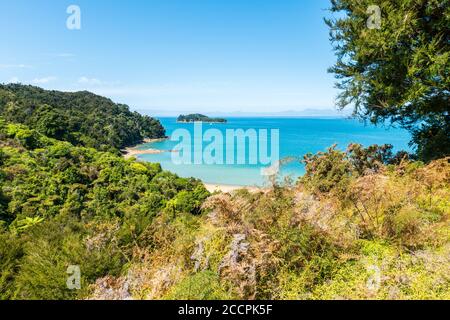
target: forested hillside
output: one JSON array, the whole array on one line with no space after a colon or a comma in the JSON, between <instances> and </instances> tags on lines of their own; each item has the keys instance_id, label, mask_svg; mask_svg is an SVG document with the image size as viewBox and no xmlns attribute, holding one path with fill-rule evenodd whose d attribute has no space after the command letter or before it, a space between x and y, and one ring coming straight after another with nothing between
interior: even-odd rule
<instances>
[{"instance_id":1,"label":"forested hillside","mask_svg":"<svg viewBox=\"0 0 450 320\"><path fill-rule=\"evenodd\" d=\"M128 106L114 103L109 99L85 91L81 92L69 92L49 91L36 87L17 84L0 85L0 115L8 121L24 124L49 137L70 142L75 145L91 147L101 150L109 150L118 149L141 142L145 138L163 138L166 132L158 120L130 111Z\"/></svg>"},{"instance_id":2,"label":"forested hillside","mask_svg":"<svg viewBox=\"0 0 450 320\"><path fill-rule=\"evenodd\" d=\"M86 296L88 287L99 277L118 275L126 271L133 256L142 248L153 247L153 243L146 234L155 217L163 213L170 215L190 214L199 215L202 202L209 195L201 182L193 179L182 179L171 173L162 171L159 164L136 163L107 152L99 152L92 148L76 147L68 143L49 138L26 126L8 123L0 118L0 299L71 299ZM80 265L82 272L82 291L67 290L66 284L68 265Z\"/></svg>"}]
</instances>

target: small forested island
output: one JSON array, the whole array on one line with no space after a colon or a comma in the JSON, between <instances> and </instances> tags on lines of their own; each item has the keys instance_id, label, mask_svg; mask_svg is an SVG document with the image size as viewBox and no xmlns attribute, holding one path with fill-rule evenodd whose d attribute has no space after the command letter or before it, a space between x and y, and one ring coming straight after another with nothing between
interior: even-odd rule
<instances>
[{"instance_id":1,"label":"small forested island","mask_svg":"<svg viewBox=\"0 0 450 320\"><path fill-rule=\"evenodd\" d=\"M190 114L188 115L181 115L177 118L177 122L182 123L202 122L213 123L227 123L227 120L223 118L212 118L205 115L199 114Z\"/></svg>"}]
</instances>

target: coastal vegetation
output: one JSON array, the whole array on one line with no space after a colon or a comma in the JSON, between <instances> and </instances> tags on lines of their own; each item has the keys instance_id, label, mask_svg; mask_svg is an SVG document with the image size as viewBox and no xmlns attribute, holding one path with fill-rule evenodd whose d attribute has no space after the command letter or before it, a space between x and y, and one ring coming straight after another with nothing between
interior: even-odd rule
<instances>
[{"instance_id":1,"label":"coastal vegetation","mask_svg":"<svg viewBox=\"0 0 450 320\"><path fill-rule=\"evenodd\" d=\"M378 154L385 154L385 146L366 148L353 144L346 153L333 148L318 155L305 156L307 174L295 184L274 185L272 189L258 192L243 190L228 194L216 194L204 201L201 215L157 216L149 236L157 245L134 261L126 275L101 279L92 288L94 297L98 299L123 298L124 293L140 299L450 299L449 262L450 166L448 158L426 164L392 156L379 158Z\"/></svg>"},{"instance_id":2,"label":"coastal vegetation","mask_svg":"<svg viewBox=\"0 0 450 320\"><path fill-rule=\"evenodd\" d=\"M226 119L222 118L213 118L200 114L190 114L188 115L181 115L177 118L177 122L184 123L198 122L215 123L226 123L227 121Z\"/></svg>"}]
</instances>

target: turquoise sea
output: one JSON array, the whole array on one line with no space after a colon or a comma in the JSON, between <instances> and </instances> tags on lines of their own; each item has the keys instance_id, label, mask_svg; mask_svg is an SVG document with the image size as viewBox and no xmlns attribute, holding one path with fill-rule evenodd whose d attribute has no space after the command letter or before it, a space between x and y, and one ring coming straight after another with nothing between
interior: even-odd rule
<instances>
[{"instance_id":1,"label":"turquoise sea","mask_svg":"<svg viewBox=\"0 0 450 320\"><path fill-rule=\"evenodd\" d=\"M338 118L227 118L228 124L203 124L203 131L210 129L218 129L225 135L226 129L257 129L279 129L279 138L280 160L287 157L295 159L281 167L281 177L290 176L295 179L304 173L304 168L300 161L305 154L323 151L334 144L337 144L339 149L345 150L348 144L355 142L366 146L374 144L381 144L388 143L393 145L395 151L404 150L411 151L408 145L411 137L407 131L397 128L381 126L366 125L354 119ZM260 174L261 165L193 164L174 164L171 151L158 154L147 154L138 156L140 160L161 163L163 169L171 171L183 177L197 177L206 183L217 184L252 186L262 186L267 183L266 178ZM175 130L180 128L188 130L193 136L194 130L194 124L182 123L177 123L175 118L159 118L170 137ZM165 141L140 145L139 149L145 150L150 148L164 150L172 150L180 141ZM203 142L205 148L211 142ZM224 146L228 143L224 141Z\"/></svg>"}]
</instances>

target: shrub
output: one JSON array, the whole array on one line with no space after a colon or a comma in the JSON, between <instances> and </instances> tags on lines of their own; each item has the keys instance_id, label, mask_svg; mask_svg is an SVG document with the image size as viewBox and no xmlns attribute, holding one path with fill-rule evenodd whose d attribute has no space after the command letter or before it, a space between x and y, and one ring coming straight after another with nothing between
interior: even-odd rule
<instances>
[{"instance_id":1,"label":"shrub","mask_svg":"<svg viewBox=\"0 0 450 320\"><path fill-rule=\"evenodd\" d=\"M164 299L175 300L226 300L233 299L233 296L229 293L225 291L223 285L221 285L219 276L215 273L210 271L204 271L188 276L172 288L164 298Z\"/></svg>"},{"instance_id":2,"label":"shrub","mask_svg":"<svg viewBox=\"0 0 450 320\"><path fill-rule=\"evenodd\" d=\"M384 145L380 146L376 145L372 145L366 148L359 144L350 144L347 150L348 156L351 162L354 169L360 175L364 175L368 171L375 173L380 171L384 165L389 162L392 157L392 145Z\"/></svg>"},{"instance_id":3,"label":"shrub","mask_svg":"<svg viewBox=\"0 0 450 320\"><path fill-rule=\"evenodd\" d=\"M345 153L337 150L335 145L326 152L320 152L314 155L309 154L304 156L304 160L306 173L300 180L303 185L312 192L316 194L325 193L332 191L338 193L345 192L352 175L352 166Z\"/></svg>"}]
</instances>

